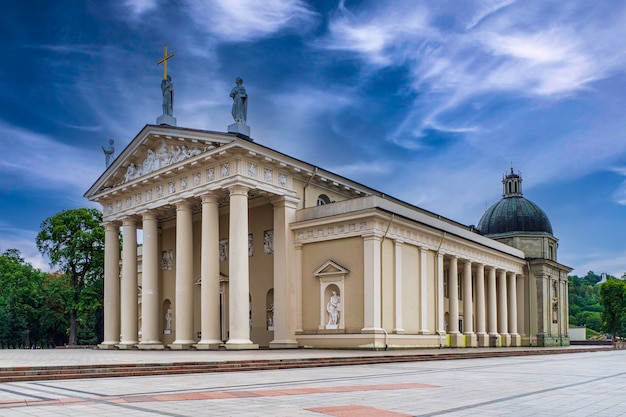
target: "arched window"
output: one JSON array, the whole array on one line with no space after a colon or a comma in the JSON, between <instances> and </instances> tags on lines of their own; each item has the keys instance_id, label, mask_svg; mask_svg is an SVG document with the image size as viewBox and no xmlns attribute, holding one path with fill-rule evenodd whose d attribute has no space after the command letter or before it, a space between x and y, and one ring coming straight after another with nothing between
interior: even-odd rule
<instances>
[{"instance_id":1,"label":"arched window","mask_svg":"<svg viewBox=\"0 0 626 417\"><path fill-rule=\"evenodd\" d=\"M317 204L318 206L323 205L330 203L330 199L327 195L323 194L320 194L317 199Z\"/></svg>"}]
</instances>

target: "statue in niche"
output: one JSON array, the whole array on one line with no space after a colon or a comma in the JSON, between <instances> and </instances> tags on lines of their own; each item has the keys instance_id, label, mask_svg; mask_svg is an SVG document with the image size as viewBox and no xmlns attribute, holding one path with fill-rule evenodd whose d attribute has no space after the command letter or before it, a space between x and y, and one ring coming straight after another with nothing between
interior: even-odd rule
<instances>
[{"instance_id":1,"label":"statue in niche","mask_svg":"<svg viewBox=\"0 0 626 417\"><path fill-rule=\"evenodd\" d=\"M172 79L170 75L167 75L165 79L163 79L161 83L161 87L163 98L162 106L163 108L163 114L166 115L173 116L173 105L174 95Z\"/></svg>"},{"instance_id":2,"label":"statue in niche","mask_svg":"<svg viewBox=\"0 0 626 417\"><path fill-rule=\"evenodd\" d=\"M172 309L170 308L168 308L165 318L166 322L166 326L165 330L167 333L171 332L172 320Z\"/></svg>"},{"instance_id":3,"label":"statue in niche","mask_svg":"<svg viewBox=\"0 0 626 417\"><path fill-rule=\"evenodd\" d=\"M220 261L226 261L228 258L228 239L224 239L219 241L219 257Z\"/></svg>"},{"instance_id":4,"label":"statue in niche","mask_svg":"<svg viewBox=\"0 0 626 417\"><path fill-rule=\"evenodd\" d=\"M115 140L111 139L109 141L109 145L106 149L103 145L102 149L105 155L105 160L106 168L108 168L111 164L115 158L114 155L115 150L114 149L114 141Z\"/></svg>"},{"instance_id":5,"label":"statue in niche","mask_svg":"<svg viewBox=\"0 0 626 417\"><path fill-rule=\"evenodd\" d=\"M249 234L248 237L248 256L251 257L254 255L253 242L253 234Z\"/></svg>"},{"instance_id":6,"label":"statue in niche","mask_svg":"<svg viewBox=\"0 0 626 417\"><path fill-rule=\"evenodd\" d=\"M336 326L339 321L340 297L334 289L327 305L327 311L329 315L329 320L327 325Z\"/></svg>"},{"instance_id":7,"label":"statue in niche","mask_svg":"<svg viewBox=\"0 0 626 417\"><path fill-rule=\"evenodd\" d=\"M274 319L274 306L272 303L267 310L267 322L268 330L273 330L274 328L274 323L273 325Z\"/></svg>"},{"instance_id":8,"label":"statue in niche","mask_svg":"<svg viewBox=\"0 0 626 417\"><path fill-rule=\"evenodd\" d=\"M273 242L273 230L268 230L264 232L264 237L263 241L264 247L264 253L267 254L272 254L274 253Z\"/></svg>"},{"instance_id":9,"label":"statue in niche","mask_svg":"<svg viewBox=\"0 0 626 417\"><path fill-rule=\"evenodd\" d=\"M235 122L245 124L247 120L247 105L248 97L245 89L243 86L243 79L239 77L235 78L236 86L232 89L230 93L230 97L233 98L233 103L231 112Z\"/></svg>"}]
</instances>

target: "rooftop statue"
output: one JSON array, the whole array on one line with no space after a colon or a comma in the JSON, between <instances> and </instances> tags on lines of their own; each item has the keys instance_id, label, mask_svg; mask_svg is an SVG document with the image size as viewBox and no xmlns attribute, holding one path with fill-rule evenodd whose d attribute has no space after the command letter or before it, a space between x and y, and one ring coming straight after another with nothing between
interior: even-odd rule
<instances>
[{"instance_id":1,"label":"rooftop statue","mask_svg":"<svg viewBox=\"0 0 626 417\"><path fill-rule=\"evenodd\" d=\"M247 105L248 97L245 89L243 86L243 79L239 77L235 78L236 86L231 90L230 95L233 99L232 111L232 115L236 123L241 123L246 124L247 118Z\"/></svg>"},{"instance_id":2,"label":"rooftop statue","mask_svg":"<svg viewBox=\"0 0 626 417\"><path fill-rule=\"evenodd\" d=\"M103 145L102 149L105 155L105 160L106 168L108 168L111 164L115 158L114 155L115 150L114 149L114 141L115 140L111 139L109 141L109 145L106 149Z\"/></svg>"},{"instance_id":3,"label":"rooftop statue","mask_svg":"<svg viewBox=\"0 0 626 417\"><path fill-rule=\"evenodd\" d=\"M166 115L173 116L173 109L174 93L172 79L170 75L167 75L165 79L163 79L161 83L161 87L163 98L162 106L163 108L163 114Z\"/></svg>"}]
</instances>

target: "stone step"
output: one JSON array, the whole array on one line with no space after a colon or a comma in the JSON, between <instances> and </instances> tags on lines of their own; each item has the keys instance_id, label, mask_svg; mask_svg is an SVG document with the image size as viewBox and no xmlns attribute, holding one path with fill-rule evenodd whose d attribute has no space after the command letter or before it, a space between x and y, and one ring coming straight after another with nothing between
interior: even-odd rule
<instances>
[{"instance_id":1,"label":"stone step","mask_svg":"<svg viewBox=\"0 0 626 417\"><path fill-rule=\"evenodd\" d=\"M505 348L488 350L473 351L469 349L446 349L436 353L421 353L413 351L405 354L400 353L376 355L350 356L342 356L323 358L280 359L200 362L134 364L115 364L60 366L6 367L0 369L0 382L13 382L43 380L93 378L181 374L220 372L228 372L338 366L385 363L486 358L492 357L537 355L548 354L610 351L613 347L577 348L570 348L564 349L538 349L510 350Z\"/></svg>"}]
</instances>

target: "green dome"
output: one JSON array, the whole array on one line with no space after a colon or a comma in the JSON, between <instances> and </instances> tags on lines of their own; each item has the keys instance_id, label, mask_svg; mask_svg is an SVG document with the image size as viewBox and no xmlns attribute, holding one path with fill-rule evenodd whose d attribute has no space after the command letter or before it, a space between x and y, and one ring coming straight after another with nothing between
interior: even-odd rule
<instances>
[{"instance_id":1,"label":"green dome","mask_svg":"<svg viewBox=\"0 0 626 417\"><path fill-rule=\"evenodd\" d=\"M503 177L503 198L498 202L485 211L477 226L477 230L482 234L487 236L519 232L526 233L542 233L553 234L552 226L547 216L543 210L535 204L523 197L521 189L521 174L513 172L513 168L511 166L511 172Z\"/></svg>"},{"instance_id":2,"label":"green dome","mask_svg":"<svg viewBox=\"0 0 626 417\"><path fill-rule=\"evenodd\" d=\"M517 232L540 232L552 235L553 231L550 221L544 211L532 202L522 197L508 197L502 199L491 207L484 213L479 222L477 228L482 235L492 235Z\"/></svg>"}]
</instances>

